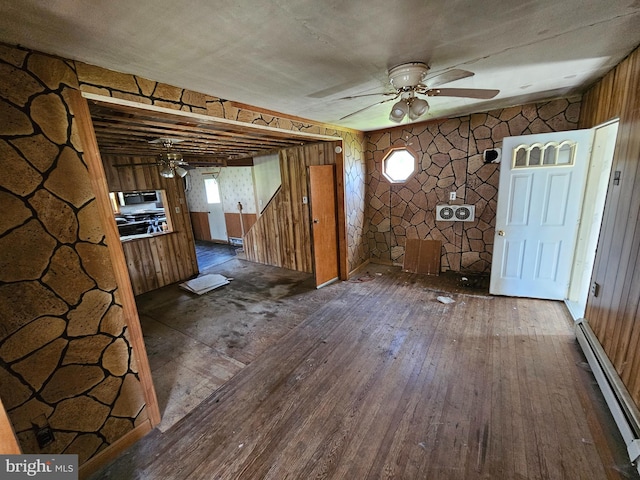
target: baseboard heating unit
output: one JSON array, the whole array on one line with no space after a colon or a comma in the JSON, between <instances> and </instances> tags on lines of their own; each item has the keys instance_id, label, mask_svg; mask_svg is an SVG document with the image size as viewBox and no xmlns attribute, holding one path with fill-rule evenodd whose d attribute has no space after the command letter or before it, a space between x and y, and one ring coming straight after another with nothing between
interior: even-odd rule
<instances>
[{"instance_id":1,"label":"baseboard heating unit","mask_svg":"<svg viewBox=\"0 0 640 480\"><path fill-rule=\"evenodd\" d=\"M625 443L630 460L640 472L640 413L598 340L585 319L578 319L575 325L575 331L577 339L585 355Z\"/></svg>"}]
</instances>

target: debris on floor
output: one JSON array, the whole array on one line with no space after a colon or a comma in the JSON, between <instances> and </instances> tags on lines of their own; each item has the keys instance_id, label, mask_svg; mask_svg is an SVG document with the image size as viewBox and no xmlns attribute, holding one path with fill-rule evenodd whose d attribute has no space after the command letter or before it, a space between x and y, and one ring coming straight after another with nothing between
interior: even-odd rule
<instances>
[{"instance_id":1,"label":"debris on floor","mask_svg":"<svg viewBox=\"0 0 640 480\"><path fill-rule=\"evenodd\" d=\"M358 277L349 280L350 282L355 283L361 283L370 281L374 280L374 278L368 271L367 273ZM380 274L375 274L378 275L382 275Z\"/></svg>"},{"instance_id":2,"label":"debris on floor","mask_svg":"<svg viewBox=\"0 0 640 480\"><path fill-rule=\"evenodd\" d=\"M468 274L461 276L460 281L459 279L460 286L469 289L488 289L489 283L489 276L486 274L478 273L476 274Z\"/></svg>"},{"instance_id":3,"label":"debris on floor","mask_svg":"<svg viewBox=\"0 0 640 480\"><path fill-rule=\"evenodd\" d=\"M438 296L437 299L440 302L444 304L448 304L456 302L450 297L442 296Z\"/></svg>"},{"instance_id":4,"label":"debris on floor","mask_svg":"<svg viewBox=\"0 0 640 480\"><path fill-rule=\"evenodd\" d=\"M179 284L179 287L189 292L201 295L229 283L229 279L219 274L207 274Z\"/></svg>"}]
</instances>

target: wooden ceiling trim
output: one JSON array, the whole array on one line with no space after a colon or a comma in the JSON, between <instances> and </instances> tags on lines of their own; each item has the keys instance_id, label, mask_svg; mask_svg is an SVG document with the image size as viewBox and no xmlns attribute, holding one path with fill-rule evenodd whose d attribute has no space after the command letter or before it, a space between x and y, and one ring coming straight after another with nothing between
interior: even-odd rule
<instances>
[{"instance_id":1,"label":"wooden ceiling trim","mask_svg":"<svg viewBox=\"0 0 640 480\"><path fill-rule=\"evenodd\" d=\"M222 137L211 135L194 134L190 135L188 131L172 131L159 128L147 127L137 130L119 125L111 125L107 123L97 122L95 124L96 133L105 139L110 138L134 138L138 143L142 140L149 143L149 139L169 138L173 139L180 140L180 145L189 145L210 143L214 145L256 145L257 141L240 137ZM289 142L277 139L263 139L258 142L261 145L285 146L300 145L299 141L293 142ZM164 147L160 142L148 144L150 149L164 150ZM178 142L174 146L177 148Z\"/></svg>"},{"instance_id":2,"label":"wooden ceiling trim","mask_svg":"<svg viewBox=\"0 0 640 480\"><path fill-rule=\"evenodd\" d=\"M152 140L167 138L176 140L174 150L182 154L184 158L197 158L200 162L230 160L244 160L256 156L269 154L284 149L320 141L337 141L338 137L284 130L266 126L249 124L154 106L136 104L124 100L114 99L87 94L97 139L101 150L105 154L128 156L156 156L165 150L165 146L160 142Z\"/></svg>"},{"instance_id":3,"label":"wooden ceiling trim","mask_svg":"<svg viewBox=\"0 0 640 480\"><path fill-rule=\"evenodd\" d=\"M144 119L111 115L95 114L93 123L97 126L103 126L112 127L115 125L134 130L144 131L145 128L164 129L174 135L193 135L197 134L205 137L216 136L239 138L246 138L253 141L262 141L266 140L282 142L284 144L301 144L299 140L292 140L288 138L270 137L263 134L253 134L227 131L223 131L219 129L203 128L193 124L186 124L162 123L162 119Z\"/></svg>"},{"instance_id":4,"label":"wooden ceiling trim","mask_svg":"<svg viewBox=\"0 0 640 480\"><path fill-rule=\"evenodd\" d=\"M114 110L124 112L136 117L143 117L148 114L152 118L160 117L171 119L177 123L195 123L199 126L215 126L223 130L238 132L261 132L270 136L311 141L339 141L340 137L293 130L285 130L274 127L256 124L248 124L244 122L205 115L196 113L170 109L153 105L135 103L127 100L104 96L82 91L82 95L90 101L90 105L95 106L109 107Z\"/></svg>"},{"instance_id":5,"label":"wooden ceiling trim","mask_svg":"<svg viewBox=\"0 0 640 480\"><path fill-rule=\"evenodd\" d=\"M147 149L159 152L164 151L165 147L159 143L148 143L149 132L153 132L158 135L158 138L171 138L179 141L174 144L175 150L182 149L191 148L199 146L209 147L226 146L245 146L256 147L256 142L235 138L201 137L190 136L182 134L178 135L173 135L169 132L150 129L140 132L123 129L116 127L109 127L108 125L103 127L96 127L96 135L107 144L110 141L119 141L119 144L130 143L128 144L144 145ZM279 147L285 148L291 146L299 146L300 142L293 143L289 142L267 140L259 143L260 149L264 147L270 147L274 148Z\"/></svg>"}]
</instances>

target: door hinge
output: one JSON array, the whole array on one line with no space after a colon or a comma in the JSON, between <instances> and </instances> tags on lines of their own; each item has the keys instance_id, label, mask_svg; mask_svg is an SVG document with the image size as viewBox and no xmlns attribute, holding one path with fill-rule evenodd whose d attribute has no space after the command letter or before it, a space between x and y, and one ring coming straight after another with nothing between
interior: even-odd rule
<instances>
[{"instance_id":1,"label":"door hinge","mask_svg":"<svg viewBox=\"0 0 640 480\"><path fill-rule=\"evenodd\" d=\"M614 172L613 185L619 185L620 183L621 175L621 171L616 171Z\"/></svg>"},{"instance_id":2,"label":"door hinge","mask_svg":"<svg viewBox=\"0 0 640 480\"><path fill-rule=\"evenodd\" d=\"M590 292L594 297L598 297L598 294L599 296L601 286L597 282L593 282L591 286Z\"/></svg>"}]
</instances>

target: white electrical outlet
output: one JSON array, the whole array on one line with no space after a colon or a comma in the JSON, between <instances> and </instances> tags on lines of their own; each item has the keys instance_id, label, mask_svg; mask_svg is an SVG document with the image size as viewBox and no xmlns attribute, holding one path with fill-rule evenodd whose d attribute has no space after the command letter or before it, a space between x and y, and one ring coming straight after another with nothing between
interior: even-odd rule
<instances>
[{"instance_id":1,"label":"white electrical outlet","mask_svg":"<svg viewBox=\"0 0 640 480\"><path fill-rule=\"evenodd\" d=\"M449 196L449 200L451 201L456 200L456 193L457 192L454 191L450 192Z\"/></svg>"}]
</instances>

